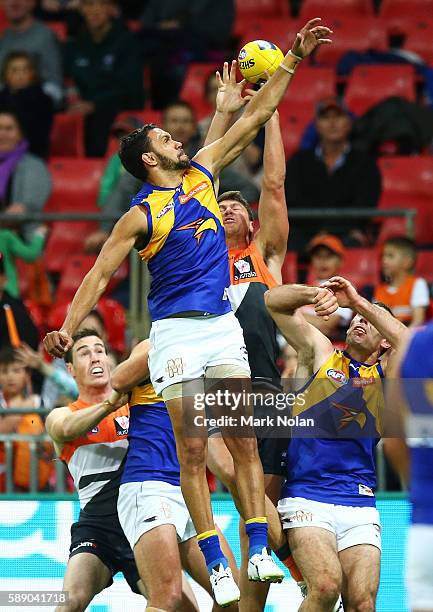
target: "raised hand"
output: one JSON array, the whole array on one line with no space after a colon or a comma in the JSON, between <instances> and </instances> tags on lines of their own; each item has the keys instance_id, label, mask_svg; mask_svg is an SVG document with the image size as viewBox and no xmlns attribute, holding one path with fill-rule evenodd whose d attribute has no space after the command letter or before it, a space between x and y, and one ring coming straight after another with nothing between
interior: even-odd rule
<instances>
[{"instance_id":1,"label":"raised hand","mask_svg":"<svg viewBox=\"0 0 433 612\"><path fill-rule=\"evenodd\" d=\"M44 346L46 351L52 356L61 358L65 355L68 350L72 347L73 343L73 338L66 332L61 330L47 333L43 341Z\"/></svg>"},{"instance_id":2,"label":"raised hand","mask_svg":"<svg viewBox=\"0 0 433 612\"><path fill-rule=\"evenodd\" d=\"M332 315L337 309L339 305L337 299L332 290L327 288L322 285L318 290L317 294L313 301L315 311L316 315L323 317L326 320L328 320L330 315Z\"/></svg>"},{"instance_id":3,"label":"raised hand","mask_svg":"<svg viewBox=\"0 0 433 612\"><path fill-rule=\"evenodd\" d=\"M322 20L319 18L314 18L308 22L298 33L291 49L292 53L299 57L304 58L308 56L319 46L323 44L328 44L332 43L332 39L328 37L333 33L328 27L318 24Z\"/></svg>"},{"instance_id":4,"label":"raised hand","mask_svg":"<svg viewBox=\"0 0 433 612\"><path fill-rule=\"evenodd\" d=\"M238 83L236 81L236 71L237 61L233 60L229 71L228 63L224 62L222 77L219 71L216 72L216 76L218 85L218 90L216 98L216 111L223 113L234 113L240 110L251 98L255 92L251 90L245 90L246 95L242 96L243 90L246 80L244 79Z\"/></svg>"},{"instance_id":5,"label":"raised hand","mask_svg":"<svg viewBox=\"0 0 433 612\"><path fill-rule=\"evenodd\" d=\"M334 276L320 286L326 288L333 292L337 299L339 306L344 307L348 307L354 309L359 298L360 297L354 286L346 279L340 276Z\"/></svg>"}]
</instances>

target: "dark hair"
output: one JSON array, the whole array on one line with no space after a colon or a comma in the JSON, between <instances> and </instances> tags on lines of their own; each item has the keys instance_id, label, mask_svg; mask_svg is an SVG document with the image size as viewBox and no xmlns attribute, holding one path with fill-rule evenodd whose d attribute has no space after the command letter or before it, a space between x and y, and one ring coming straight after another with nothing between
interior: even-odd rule
<instances>
[{"instance_id":1,"label":"dark hair","mask_svg":"<svg viewBox=\"0 0 433 612\"><path fill-rule=\"evenodd\" d=\"M195 123L196 119L196 114L194 109L192 105L186 101L182 100L177 100L170 103L164 108L163 113L163 122L166 118L166 114L167 116L168 111L174 108L179 108L179 107L189 111L191 114Z\"/></svg>"},{"instance_id":2,"label":"dark hair","mask_svg":"<svg viewBox=\"0 0 433 612\"><path fill-rule=\"evenodd\" d=\"M152 150L151 143L149 136L149 132L157 127L156 124L148 123L121 138L120 142L119 157L125 169L136 178L144 182L147 178L147 170L142 160L142 154Z\"/></svg>"},{"instance_id":3,"label":"dark hair","mask_svg":"<svg viewBox=\"0 0 433 612\"><path fill-rule=\"evenodd\" d=\"M7 346L0 349L0 365L6 366L19 361L19 360L14 349L15 348L9 347L11 346Z\"/></svg>"},{"instance_id":4,"label":"dark hair","mask_svg":"<svg viewBox=\"0 0 433 612\"><path fill-rule=\"evenodd\" d=\"M377 306L385 310L395 318L395 316L392 310L388 305L383 302L379 301L375 301L374 303L373 301L373 305Z\"/></svg>"},{"instance_id":5,"label":"dark hair","mask_svg":"<svg viewBox=\"0 0 433 612\"><path fill-rule=\"evenodd\" d=\"M78 340L91 336L95 336L99 338L103 343L103 340L100 335L95 329L88 328L84 328L79 330L74 334L72 338L75 344ZM72 363L73 357L73 345L67 352L64 356L64 361L67 363ZM105 351L106 349L105 345L104 343Z\"/></svg>"},{"instance_id":6,"label":"dark hair","mask_svg":"<svg viewBox=\"0 0 433 612\"><path fill-rule=\"evenodd\" d=\"M217 199L218 204L224 201L233 200L239 203L247 210L248 216L250 221L254 221L254 213L251 207L246 199L242 195L240 191L233 190L231 191L227 191L220 195Z\"/></svg>"},{"instance_id":7,"label":"dark hair","mask_svg":"<svg viewBox=\"0 0 433 612\"><path fill-rule=\"evenodd\" d=\"M415 264L417 253L416 246L415 242L411 239L405 236L395 236L389 238L384 242L384 246L392 246L401 251L405 254L411 257L413 261L413 265Z\"/></svg>"},{"instance_id":8,"label":"dark hair","mask_svg":"<svg viewBox=\"0 0 433 612\"><path fill-rule=\"evenodd\" d=\"M40 79L35 59L33 55L27 52L17 50L9 53L4 60L1 71L0 76L2 82L5 83L6 79L6 74L8 67L9 63L17 59L23 59L27 60L34 74L34 82L39 82Z\"/></svg>"},{"instance_id":9,"label":"dark hair","mask_svg":"<svg viewBox=\"0 0 433 612\"><path fill-rule=\"evenodd\" d=\"M99 311L95 308L88 313L88 314L86 318L90 316L92 316L96 318L104 330L105 330L106 327L104 318L103 317Z\"/></svg>"},{"instance_id":10,"label":"dark hair","mask_svg":"<svg viewBox=\"0 0 433 612\"><path fill-rule=\"evenodd\" d=\"M22 124L21 120L19 116L16 112L15 109L9 106L1 106L0 109L0 115L6 114L12 117L16 123L23 137L25 137L25 131Z\"/></svg>"}]
</instances>

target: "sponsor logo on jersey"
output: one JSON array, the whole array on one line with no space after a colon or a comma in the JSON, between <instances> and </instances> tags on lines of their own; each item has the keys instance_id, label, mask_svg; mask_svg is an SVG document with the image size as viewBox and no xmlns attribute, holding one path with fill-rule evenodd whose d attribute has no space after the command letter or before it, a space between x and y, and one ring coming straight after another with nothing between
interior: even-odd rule
<instances>
[{"instance_id":1,"label":"sponsor logo on jersey","mask_svg":"<svg viewBox=\"0 0 433 612\"><path fill-rule=\"evenodd\" d=\"M116 430L116 434L119 436L128 434L129 426L129 417L125 415L121 416L119 416L114 418L114 422Z\"/></svg>"},{"instance_id":2,"label":"sponsor logo on jersey","mask_svg":"<svg viewBox=\"0 0 433 612\"><path fill-rule=\"evenodd\" d=\"M236 282L252 278L257 278L257 274L254 267L251 257L247 256L234 262L234 281Z\"/></svg>"},{"instance_id":3,"label":"sponsor logo on jersey","mask_svg":"<svg viewBox=\"0 0 433 612\"><path fill-rule=\"evenodd\" d=\"M85 542L81 542L73 548L71 549L71 553L72 553L80 548L84 548L88 547L93 548L97 548L97 546L95 542L87 541L83 541Z\"/></svg>"},{"instance_id":4,"label":"sponsor logo on jersey","mask_svg":"<svg viewBox=\"0 0 433 612\"><path fill-rule=\"evenodd\" d=\"M99 431L99 427L97 426L93 428L89 433L90 434L97 434Z\"/></svg>"},{"instance_id":5,"label":"sponsor logo on jersey","mask_svg":"<svg viewBox=\"0 0 433 612\"><path fill-rule=\"evenodd\" d=\"M326 373L328 377L332 380L341 384L345 384L347 383L347 379L344 373L340 370L335 369L333 368L329 368Z\"/></svg>"},{"instance_id":6,"label":"sponsor logo on jersey","mask_svg":"<svg viewBox=\"0 0 433 612\"><path fill-rule=\"evenodd\" d=\"M213 218L209 218L205 219L204 218L200 218L196 220L183 226L176 229L176 231L189 230L195 230L193 236L197 240L197 244L199 244L204 232L208 230L213 231L216 235L218 231L217 224Z\"/></svg>"},{"instance_id":7,"label":"sponsor logo on jersey","mask_svg":"<svg viewBox=\"0 0 433 612\"><path fill-rule=\"evenodd\" d=\"M169 212L171 210L174 208L174 204L175 203L171 202L165 206L158 214L155 218L159 219Z\"/></svg>"},{"instance_id":8,"label":"sponsor logo on jersey","mask_svg":"<svg viewBox=\"0 0 433 612\"><path fill-rule=\"evenodd\" d=\"M364 495L374 497L374 493L372 489L369 487L363 484L359 484L358 487L358 491L360 495Z\"/></svg>"},{"instance_id":9,"label":"sponsor logo on jersey","mask_svg":"<svg viewBox=\"0 0 433 612\"><path fill-rule=\"evenodd\" d=\"M340 430L344 429L353 422L357 423L362 430L366 424L367 418L365 414L354 409L343 405L336 402L332 402L332 406L341 412L341 417L339 425L337 429Z\"/></svg>"},{"instance_id":10,"label":"sponsor logo on jersey","mask_svg":"<svg viewBox=\"0 0 433 612\"><path fill-rule=\"evenodd\" d=\"M291 523L306 522L312 522L313 518L313 516L312 512L304 510L299 510L291 514L286 518L287 522Z\"/></svg>"},{"instance_id":11,"label":"sponsor logo on jersey","mask_svg":"<svg viewBox=\"0 0 433 612\"><path fill-rule=\"evenodd\" d=\"M209 185L206 181L204 181L200 183L187 193L183 195L179 196L179 202L182 204L186 203L191 199L197 195L199 193L207 189Z\"/></svg>"},{"instance_id":12,"label":"sponsor logo on jersey","mask_svg":"<svg viewBox=\"0 0 433 612\"><path fill-rule=\"evenodd\" d=\"M173 358L175 359L171 359L167 360L167 366L165 370L170 378L172 378L176 375L183 375L184 371L184 366L183 359L181 358Z\"/></svg>"},{"instance_id":13,"label":"sponsor logo on jersey","mask_svg":"<svg viewBox=\"0 0 433 612\"><path fill-rule=\"evenodd\" d=\"M370 377L366 378L357 377L352 379L352 384L354 388L362 388L369 385L373 384L377 381L374 377Z\"/></svg>"}]
</instances>

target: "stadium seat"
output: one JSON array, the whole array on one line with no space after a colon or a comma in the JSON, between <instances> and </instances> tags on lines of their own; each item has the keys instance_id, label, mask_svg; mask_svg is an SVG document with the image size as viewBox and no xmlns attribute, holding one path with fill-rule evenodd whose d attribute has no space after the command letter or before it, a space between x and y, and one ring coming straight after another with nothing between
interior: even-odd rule
<instances>
[{"instance_id":1,"label":"stadium seat","mask_svg":"<svg viewBox=\"0 0 433 612\"><path fill-rule=\"evenodd\" d=\"M259 15L263 18L268 17L280 17L289 15L289 4L287 0L236 0L236 18L248 18Z\"/></svg>"},{"instance_id":2,"label":"stadium seat","mask_svg":"<svg viewBox=\"0 0 433 612\"><path fill-rule=\"evenodd\" d=\"M316 62L320 65L335 66L341 58L343 54L349 51L365 51L369 49L383 50L387 48L387 41L386 30L383 22L376 17L362 16L354 17L344 16L330 19L326 21L326 25L330 27L333 31L332 39L333 43L330 45L322 45L319 49L316 55Z\"/></svg>"},{"instance_id":3,"label":"stadium seat","mask_svg":"<svg viewBox=\"0 0 433 612\"><path fill-rule=\"evenodd\" d=\"M160 126L162 118L162 112L158 110L148 109L150 110L133 110L123 111L117 115L114 123L125 119L131 117L133 117L141 120L143 124L148 123L154 123Z\"/></svg>"},{"instance_id":4,"label":"stadium seat","mask_svg":"<svg viewBox=\"0 0 433 612\"><path fill-rule=\"evenodd\" d=\"M212 109L209 105L204 96L205 84L209 74L222 69L222 65L217 65L213 63L191 63L188 67L180 94L180 98L192 105L196 113L198 120L202 119L212 113Z\"/></svg>"},{"instance_id":5,"label":"stadium seat","mask_svg":"<svg viewBox=\"0 0 433 612\"><path fill-rule=\"evenodd\" d=\"M96 259L96 255L84 255L80 254L70 256L65 263L65 266L62 271L59 285L56 292L56 302L65 302L72 299L75 293L84 277L93 265Z\"/></svg>"},{"instance_id":6,"label":"stadium seat","mask_svg":"<svg viewBox=\"0 0 433 612\"><path fill-rule=\"evenodd\" d=\"M433 283L433 250L422 250L417 252L416 270L416 274L426 279L429 283Z\"/></svg>"},{"instance_id":7,"label":"stadium seat","mask_svg":"<svg viewBox=\"0 0 433 612\"><path fill-rule=\"evenodd\" d=\"M44 23L49 29L53 31L57 38L61 43L65 42L67 38L67 26L66 22L60 21L45 21Z\"/></svg>"},{"instance_id":8,"label":"stadium seat","mask_svg":"<svg viewBox=\"0 0 433 612\"><path fill-rule=\"evenodd\" d=\"M399 17L403 16L410 17L418 16L423 17L427 15L433 15L433 0L382 0L379 13L380 17L389 19L396 16Z\"/></svg>"},{"instance_id":9,"label":"stadium seat","mask_svg":"<svg viewBox=\"0 0 433 612\"><path fill-rule=\"evenodd\" d=\"M341 271L341 275L348 278L357 288L361 288L366 285L375 285L379 279L379 257L377 251L373 248L353 248L345 250L344 262Z\"/></svg>"},{"instance_id":10,"label":"stadium seat","mask_svg":"<svg viewBox=\"0 0 433 612\"><path fill-rule=\"evenodd\" d=\"M432 8L430 20L423 19L413 20L406 18L405 21L405 29L401 30L406 32L406 38L404 44L404 49L416 53L429 64L433 64L433 48L432 41L433 19L433 10Z\"/></svg>"},{"instance_id":11,"label":"stadium seat","mask_svg":"<svg viewBox=\"0 0 433 612\"><path fill-rule=\"evenodd\" d=\"M283 284L290 283L297 283L297 253L294 251L288 251L285 257L282 268L282 278Z\"/></svg>"},{"instance_id":12,"label":"stadium seat","mask_svg":"<svg viewBox=\"0 0 433 612\"><path fill-rule=\"evenodd\" d=\"M331 68L321 67L313 67L303 66L296 75L296 77L291 84L288 93L279 105L280 114L284 114L298 108L302 107L304 114L310 113L310 119L314 118L316 104L322 99L336 95L336 78L335 73Z\"/></svg>"},{"instance_id":13,"label":"stadium seat","mask_svg":"<svg viewBox=\"0 0 433 612\"><path fill-rule=\"evenodd\" d=\"M83 116L79 114L65 113L56 113L54 116L53 128L51 133L50 154L55 157L84 157L84 123Z\"/></svg>"},{"instance_id":14,"label":"stadium seat","mask_svg":"<svg viewBox=\"0 0 433 612\"><path fill-rule=\"evenodd\" d=\"M51 196L43 212L99 212L96 202L99 189L99 185L105 163L104 159L98 159L52 158L49 163L49 169L53 183L53 188Z\"/></svg>"},{"instance_id":15,"label":"stadium seat","mask_svg":"<svg viewBox=\"0 0 433 612\"><path fill-rule=\"evenodd\" d=\"M413 101L415 100L415 72L413 67L408 65L395 65L389 66L376 65L372 66L356 66L349 78L344 100L351 111L358 115L365 113L368 109L387 97L394 96L398 96Z\"/></svg>"},{"instance_id":16,"label":"stadium seat","mask_svg":"<svg viewBox=\"0 0 433 612\"><path fill-rule=\"evenodd\" d=\"M245 44L254 40L267 40L277 45L284 53L288 50L296 36L301 25L299 21L290 18L278 17L255 19L249 20L244 25L242 30L240 48Z\"/></svg>"},{"instance_id":17,"label":"stadium seat","mask_svg":"<svg viewBox=\"0 0 433 612\"><path fill-rule=\"evenodd\" d=\"M280 107L280 122L282 135L286 158L290 157L299 147L300 141L306 127L314 118L310 109L309 108L305 109L301 106L291 105L289 104L285 105L284 100Z\"/></svg>"},{"instance_id":18,"label":"stadium seat","mask_svg":"<svg viewBox=\"0 0 433 612\"><path fill-rule=\"evenodd\" d=\"M417 208L416 229L416 239L419 244L433 244L432 230L433 224L433 158L427 157L414 156L412 157L403 157L383 158L379 160L382 177L382 195L379 207L383 209L396 208ZM401 233L401 229L405 229L405 219L390 219L383 222L380 238L381 242L392 234Z\"/></svg>"},{"instance_id":19,"label":"stadium seat","mask_svg":"<svg viewBox=\"0 0 433 612\"><path fill-rule=\"evenodd\" d=\"M328 16L334 17L345 16L368 16L373 15L373 8L371 0L326 0L326 3L322 0L303 0L301 7L300 14L301 19L306 21L312 18L320 16L325 24Z\"/></svg>"},{"instance_id":20,"label":"stadium seat","mask_svg":"<svg viewBox=\"0 0 433 612\"><path fill-rule=\"evenodd\" d=\"M44 253L44 257L46 268L49 272L58 274L64 270L70 258L83 252L84 239L91 233L97 230L97 223L92 221L58 221L53 223Z\"/></svg>"}]
</instances>

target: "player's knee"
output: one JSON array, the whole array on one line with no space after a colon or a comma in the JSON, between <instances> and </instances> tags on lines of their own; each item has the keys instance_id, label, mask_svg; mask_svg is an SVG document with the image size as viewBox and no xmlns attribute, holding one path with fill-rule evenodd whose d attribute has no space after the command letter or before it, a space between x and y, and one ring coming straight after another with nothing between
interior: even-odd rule
<instances>
[{"instance_id":1,"label":"player's knee","mask_svg":"<svg viewBox=\"0 0 433 612\"><path fill-rule=\"evenodd\" d=\"M234 460L239 461L243 463L252 463L258 461L259 459L257 444L256 438L232 438L227 445Z\"/></svg>"},{"instance_id":2,"label":"player's knee","mask_svg":"<svg viewBox=\"0 0 433 612\"><path fill-rule=\"evenodd\" d=\"M349 602L349 610L352 612L375 612L375 604L374 597L370 594L365 594L354 600Z\"/></svg>"},{"instance_id":3,"label":"player's knee","mask_svg":"<svg viewBox=\"0 0 433 612\"><path fill-rule=\"evenodd\" d=\"M182 468L191 469L203 468L206 464L206 439L184 438L181 442L178 447L179 460Z\"/></svg>"},{"instance_id":4,"label":"player's knee","mask_svg":"<svg viewBox=\"0 0 433 612\"><path fill-rule=\"evenodd\" d=\"M59 608L62 612L83 612L86 608L89 602L89 597L85 590L78 587L77 588L69 590L69 594L68 601L67 605Z\"/></svg>"},{"instance_id":5,"label":"player's knee","mask_svg":"<svg viewBox=\"0 0 433 612\"><path fill-rule=\"evenodd\" d=\"M311 593L317 600L321 602L326 610L330 605L331 607L336 603L341 591L341 580L337 575L325 574L320 575L322 576L318 576L311 588Z\"/></svg>"},{"instance_id":6,"label":"player's knee","mask_svg":"<svg viewBox=\"0 0 433 612\"><path fill-rule=\"evenodd\" d=\"M149 594L148 605L151 607L160 608L167 612L174 612L181 608L182 600L182 586L180 581L166 580L159 580L159 583L156 589L152 589Z\"/></svg>"}]
</instances>

